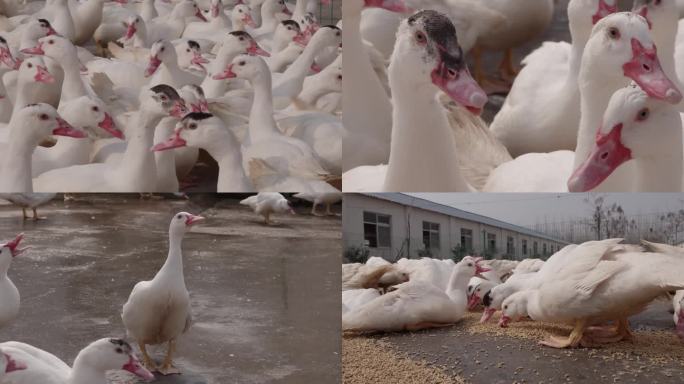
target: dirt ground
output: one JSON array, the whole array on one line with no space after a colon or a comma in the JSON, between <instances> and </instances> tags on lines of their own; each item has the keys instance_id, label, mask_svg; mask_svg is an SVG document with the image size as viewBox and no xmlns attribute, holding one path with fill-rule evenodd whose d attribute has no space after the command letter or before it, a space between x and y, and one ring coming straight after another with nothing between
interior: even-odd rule
<instances>
[{"instance_id":1,"label":"dirt ground","mask_svg":"<svg viewBox=\"0 0 684 384\"><path fill-rule=\"evenodd\" d=\"M185 211L205 216L206 220L186 235L183 245L186 283L191 295L194 326L179 340L177 364L185 374L155 380L159 383L219 384L238 383L331 383L339 381L340 341L340 281L341 233L339 217L318 218L308 215L310 205L297 207L298 215L277 217L280 224L268 228L248 209L226 195L194 195L189 199L140 200L136 195L88 195L67 203L58 197L38 212L48 220L22 222L21 209L0 204L0 238L6 240L25 231L25 244L33 248L15 259L8 274L22 293L21 315L14 323L0 331L0 340L16 340L30 343L53 353L71 364L79 350L97 338L126 335L120 319L121 309L136 282L152 278L166 259L168 226L173 213ZM118 376L116 383L134 383L128 378ZM156 347L155 353L160 360L166 349Z\"/></svg>"},{"instance_id":2,"label":"dirt ground","mask_svg":"<svg viewBox=\"0 0 684 384\"><path fill-rule=\"evenodd\" d=\"M343 384L365 383L370 370L380 379L374 382L379 384L410 383L415 381L384 380L400 372L413 372L412 377L430 377L424 382L446 384L463 382L476 384L537 383L684 383L684 345L676 336L668 302L655 302L649 309L630 321L635 333L634 342L622 342L601 348L589 349L557 350L539 345L539 341L551 335L568 336L572 327L554 324L543 324L527 321L512 323L509 329L498 328L496 320L485 325L479 324L480 313L471 313L459 324L449 328L409 333L397 333L369 336L345 336L343 340Z\"/></svg>"}]
</instances>

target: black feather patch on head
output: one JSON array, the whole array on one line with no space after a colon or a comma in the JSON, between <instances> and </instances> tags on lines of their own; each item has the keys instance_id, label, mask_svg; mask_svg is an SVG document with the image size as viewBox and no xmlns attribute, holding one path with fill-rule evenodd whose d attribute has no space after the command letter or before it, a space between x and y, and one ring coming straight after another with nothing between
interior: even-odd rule
<instances>
[{"instance_id":1,"label":"black feather patch on head","mask_svg":"<svg viewBox=\"0 0 684 384\"><path fill-rule=\"evenodd\" d=\"M38 20L42 27L47 28L51 27L51 25L49 21L45 19L41 18L42 19L38 19Z\"/></svg>"},{"instance_id":2,"label":"black feather patch on head","mask_svg":"<svg viewBox=\"0 0 684 384\"><path fill-rule=\"evenodd\" d=\"M323 28L332 28L330 29L341 31L341 29L335 25L327 25L320 27Z\"/></svg>"},{"instance_id":3,"label":"black feather patch on head","mask_svg":"<svg viewBox=\"0 0 684 384\"><path fill-rule=\"evenodd\" d=\"M234 31L229 33L229 35L232 35L238 37L244 37L249 39L253 39L251 35L248 33L244 31Z\"/></svg>"},{"instance_id":4,"label":"black feather patch on head","mask_svg":"<svg viewBox=\"0 0 684 384\"><path fill-rule=\"evenodd\" d=\"M200 50L200 44L193 40L188 40L188 46L192 49Z\"/></svg>"},{"instance_id":5,"label":"black feather patch on head","mask_svg":"<svg viewBox=\"0 0 684 384\"><path fill-rule=\"evenodd\" d=\"M121 339L111 338L110 337L109 342L117 346L117 352L120 353L130 354L132 352L132 348L129 343Z\"/></svg>"},{"instance_id":6,"label":"black feather patch on head","mask_svg":"<svg viewBox=\"0 0 684 384\"><path fill-rule=\"evenodd\" d=\"M488 307L490 306L492 302L491 295L490 296L491 291L488 291L484 296L482 300L484 306Z\"/></svg>"},{"instance_id":7,"label":"black feather patch on head","mask_svg":"<svg viewBox=\"0 0 684 384\"><path fill-rule=\"evenodd\" d=\"M285 26L291 26L295 28L299 31L301 29L299 23L293 20L287 20L280 22Z\"/></svg>"},{"instance_id":8,"label":"black feather patch on head","mask_svg":"<svg viewBox=\"0 0 684 384\"><path fill-rule=\"evenodd\" d=\"M151 92L152 91L157 94L164 93L169 99L174 100L179 100L181 99L177 91L172 87L168 85L164 84L161 84L151 88Z\"/></svg>"},{"instance_id":9,"label":"black feather patch on head","mask_svg":"<svg viewBox=\"0 0 684 384\"><path fill-rule=\"evenodd\" d=\"M181 121L192 120L199 121L211 118L213 115L209 113L199 112L193 112L184 116Z\"/></svg>"},{"instance_id":10,"label":"black feather patch on head","mask_svg":"<svg viewBox=\"0 0 684 384\"><path fill-rule=\"evenodd\" d=\"M437 49L441 61L447 68L459 71L466 67L466 63L462 49L459 45L455 26L447 16L439 12L432 10L424 10L415 14L408 19L408 23L412 26L418 23L422 25L428 38L432 43L428 47L428 52L434 55L433 46Z\"/></svg>"},{"instance_id":11,"label":"black feather patch on head","mask_svg":"<svg viewBox=\"0 0 684 384\"><path fill-rule=\"evenodd\" d=\"M205 98L205 95L203 90L201 86L194 84L189 84L189 87L195 90L195 91L201 98Z\"/></svg>"}]
</instances>

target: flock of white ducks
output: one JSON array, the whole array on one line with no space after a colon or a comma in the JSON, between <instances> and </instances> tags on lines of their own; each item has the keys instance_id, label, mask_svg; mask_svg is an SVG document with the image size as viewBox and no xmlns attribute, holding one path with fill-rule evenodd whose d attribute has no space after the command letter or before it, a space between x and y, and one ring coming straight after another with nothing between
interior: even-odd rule
<instances>
[{"instance_id":1,"label":"flock of white ducks","mask_svg":"<svg viewBox=\"0 0 684 384\"><path fill-rule=\"evenodd\" d=\"M482 260L468 256L456 265L452 260L418 259L402 259L393 264L378 258L372 258L365 264L343 264L342 321L344 331L354 332L414 330L452 325L460 321L468 310L475 310L481 303L484 307L481 322L487 322L497 311L501 311L499 325L506 328L510 322L529 317L534 321L554 322L573 325L573 332L567 337L551 337L540 344L556 348L584 346L591 347L632 338L628 318L641 312L654 300L677 290L673 300L676 333L684 341L684 280L678 272L684 265L681 257L684 249L667 245L644 242L641 246L620 244L623 239L610 239L566 246L546 260L529 259L518 262L503 260Z\"/></svg>"},{"instance_id":2,"label":"flock of white ducks","mask_svg":"<svg viewBox=\"0 0 684 384\"><path fill-rule=\"evenodd\" d=\"M249 2L225 0L126 1L74 0L23 1L3 0L0 5L0 146L4 147L0 169L0 192L176 192L197 182L211 191L226 192L282 191L322 195L339 192L329 182L340 179L342 171L342 138L346 133L341 120L342 55L342 30L336 26L320 26L313 12L322 5L319 0L298 0L293 4L280 0L254 0ZM199 149L205 150L219 165L219 178L216 186L187 177L199 160Z\"/></svg>"},{"instance_id":3,"label":"flock of white ducks","mask_svg":"<svg viewBox=\"0 0 684 384\"><path fill-rule=\"evenodd\" d=\"M489 49L508 51L500 68L503 77L515 74L509 49L540 34L550 24L553 1L527 0L524 6L503 0L482 1L464 11L465 0L433 0L419 6L408 0L352 0L343 2L346 51L358 59L347 63L344 84L345 125L344 190L350 192L581 192L682 191L682 165L684 161L680 107L682 97L678 63L684 53L684 36L679 32L679 8L676 0L635 1L632 12L619 12L616 0L570 0L567 9L572 42L545 42L525 58L500 111L489 126L478 115L489 100L481 86L489 80L470 76L464 55L470 50L476 54ZM498 34L508 25L511 39L497 39L502 46L490 44L488 35ZM430 9L412 13L413 7Z\"/></svg>"}]
</instances>

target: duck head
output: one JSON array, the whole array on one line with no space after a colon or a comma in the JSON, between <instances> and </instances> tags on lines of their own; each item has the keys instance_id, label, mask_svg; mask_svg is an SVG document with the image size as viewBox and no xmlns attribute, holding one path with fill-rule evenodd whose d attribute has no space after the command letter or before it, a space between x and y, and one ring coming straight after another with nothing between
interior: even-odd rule
<instances>
[{"instance_id":1,"label":"duck head","mask_svg":"<svg viewBox=\"0 0 684 384\"><path fill-rule=\"evenodd\" d=\"M233 31L228 34L224 43L224 47L229 47L230 54L244 54L257 55L267 57L271 54L261 48L253 37L249 33L242 31Z\"/></svg>"},{"instance_id":2,"label":"duck head","mask_svg":"<svg viewBox=\"0 0 684 384\"><path fill-rule=\"evenodd\" d=\"M276 202L276 210L281 213L289 213L292 215L296 215L296 213L292 207L290 202L286 199L281 199Z\"/></svg>"},{"instance_id":3,"label":"duck head","mask_svg":"<svg viewBox=\"0 0 684 384\"><path fill-rule=\"evenodd\" d=\"M462 48L459 46L455 28L449 17L436 11L428 10L416 13L401 23L397 35L397 39L389 71L390 78L394 83L403 85L407 91L424 93L424 97L434 97L439 89L446 93L453 100L475 114L479 114L488 100L487 95L474 80L470 74Z\"/></svg>"},{"instance_id":4,"label":"duck head","mask_svg":"<svg viewBox=\"0 0 684 384\"><path fill-rule=\"evenodd\" d=\"M17 112L19 121L26 128L25 133L30 141L37 146L48 137L52 135L76 138L83 138L87 137L85 133L73 127L61 117L51 105L42 103L38 104L31 104L21 109Z\"/></svg>"},{"instance_id":5,"label":"duck head","mask_svg":"<svg viewBox=\"0 0 684 384\"><path fill-rule=\"evenodd\" d=\"M136 15L131 15L127 20L123 22L123 25L126 29L125 35L123 37L124 40L131 40L136 34L141 33L145 30L145 22L140 16Z\"/></svg>"},{"instance_id":6,"label":"duck head","mask_svg":"<svg viewBox=\"0 0 684 384\"><path fill-rule=\"evenodd\" d=\"M79 365L85 365L98 373L101 373L103 378L106 372L112 370L121 370L129 372L147 381L154 380L154 375L143 366L134 354L133 350L129 343L122 339L114 338L106 338L95 341L81 351L74 362L74 366Z\"/></svg>"},{"instance_id":7,"label":"duck head","mask_svg":"<svg viewBox=\"0 0 684 384\"><path fill-rule=\"evenodd\" d=\"M180 91L181 96L186 102L189 106L191 112L200 112L209 113L209 106L207 101L203 90L199 85L190 84L182 87Z\"/></svg>"},{"instance_id":8,"label":"duck head","mask_svg":"<svg viewBox=\"0 0 684 384\"><path fill-rule=\"evenodd\" d=\"M214 75L213 79L218 80L236 78L245 79L251 82L262 76L270 75L270 72L266 63L263 59L257 56L245 55L239 55L233 59L232 63L221 73Z\"/></svg>"},{"instance_id":9,"label":"duck head","mask_svg":"<svg viewBox=\"0 0 684 384\"><path fill-rule=\"evenodd\" d=\"M245 4L240 4L235 6L231 12L231 20L234 26L242 25L242 27L247 26L252 28L256 28L256 23L253 18L251 12L252 12L249 6Z\"/></svg>"},{"instance_id":10,"label":"duck head","mask_svg":"<svg viewBox=\"0 0 684 384\"><path fill-rule=\"evenodd\" d=\"M594 78L599 76L605 79L620 79L626 77L634 81L651 97L676 104L681 101L682 95L675 84L668 78L661 66L657 53L657 48L651 37L648 25L643 17L630 12L622 12L607 16L598 22L594 27L590 38L586 46L582 61L582 73L592 70Z\"/></svg>"},{"instance_id":11,"label":"duck head","mask_svg":"<svg viewBox=\"0 0 684 384\"><path fill-rule=\"evenodd\" d=\"M532 291L521 291L513 294L504 300L502 304L502 313L498 325L504 328L508 326L511 321L518 321L519 319L528 315L527 310L527 302Z\"/></svg>"},{"instance_id":12,"label":"duck head","mask_svg":"<svg viewBox=\"0 0 684 384\"><path fill-rule=\"evenodd\" d=\"M156 72L162 63L177 63L178 58L174 46L168 41L164 40L160 40L155 42L150 49L148 64L144 73L145 77L150 77Z\"/></svg>"},{"instance_id":13,"label":"duck head","mask_svg":"<svg viewBox=\"0 0 684 384\"><path fill-rule=\"evenodd\" d=\"M300 25L296 21L292 20L285 20L280 23L276 29L274 36L274 40L277 39L287 42L295 42L305 47L308 42L308 38L301 32Z\"/></svg>"},{"instance_id":14,"label":"duck head","mask_svg":"<svg viewBox=\"0 0 684 384\"><path fill-rule=\"evenodd\" d=\"M70 101L65 104L60 105L59 111L70 124L82 131L87 132L92 138L103 138L109 135L124 140L124 135L122 131L118 129L114 120L110 114L106 112L106 107L102 101L88 96L83 96Z\"/></svg>"},{"instance_id":15,"label":"duck head","mask_svg":"<svg viewBox=\"0 0 684 384\"><path fill-rule=\"evenodd\" d=\"M204 221L206 219L201 216L195 215L185 212L182 212L175 214L171 221L169 231L170 234L174 233L177 235L181 235L186 233L193 226L200 222Z\"/></svg>"},{"instance_id":16,"label":"duck head","mask_svg":"<svg viewBox=\"0 0 684 384\"><path fill-rule=\"evenodd\" d=\"M42 58L38 57L29 57L22 62L19 68L19 75L18 82L21 84L40 83L47 84L51 84L55 82L55 79L48 70Z\"/></svg>"},{"instance_id":17,"label":"duck head","mask_svg":"<svg viewBox=\"0 0 684 384\"><path fill-rule=\"evenodd\" d=\"M180 119L188 113L188 110L184 101L173 87L165 84L161 84L149 89L148 91L141 93L141 109L145 109L159 116L169 115Z\"/></svg>"},{"instance_id":18,"label":"duck head","mask_svg":"<svg viewBox=\"0 0 684 384\"><path fill-rule=\"evenodd\" d=\"M595 144L587 160L579 166L568 181L569 192L587 192L597 187L620 166L632 159L658 157L663 149L681 129L681 125L678 112L668 103L649 97L650 96L634 83L627 87L619 90L612 96L604 115L603 121L597 132Z\"/></svg>"},{"instance_id":19,"label":"duck head","mask_svg":"<svg viewBox=\"0 0 684 384\"><path fill-rule=\"evenodd\" d=\"M193 112L185 116L176 126L174 134L166 141L155 145L151 151L163 151L187 146L195 148L201 148L210 151L220 145L220 140L217 141L217 137L224 136L226 127L219 119L211 114L202 112Z\"/></svg>"},{"instance_id":20,"label":"duck head","mask_svg":"<svg viewBox=\"0 0 684 384\"><path fill-rule=\"evenodd\" d=\"M617 0L571 0L568 5L568 13L569 25L572 35L573 40L583 44L588 40L594 25L607 16L618 11Z\"/></svg>"}]
</instances>

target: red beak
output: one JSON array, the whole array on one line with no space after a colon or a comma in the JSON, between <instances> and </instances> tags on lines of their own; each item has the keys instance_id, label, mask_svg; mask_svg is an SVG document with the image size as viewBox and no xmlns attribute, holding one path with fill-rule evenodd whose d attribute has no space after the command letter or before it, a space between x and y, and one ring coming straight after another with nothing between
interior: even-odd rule
<instances>
[{"instance_id":1,"label":"red beak","mask_svg":"<svg viewBox=\"0 0 684 384\"><path fill-rule=\"evenodd\" d=\"M195 16L206 22L207 20L205 16L204 16L199 8L198 6L197 11L195 14Z\"/></svg>"},{"instance_id":2,"label":"red beak","mask_svg":"<svg viewBox=\"0 0 684 384\"><path fill-rule=\"evenodd\" d=\"M231 70L233 69L233 65L231 64L224 72L213 76L213 79L218 80L228 79L232 78L236 78L238 76Z\"/></svg>"},{"instance_id":3,"label":"red beak","mask_svg":"<svg viewBox=\"0 0 684 384\"><path fill-rule=\"evenodd\" d=\"M56 31L50 26L49 28L48 26L48 32L47 30L46 36L54 35L58 35Z\"/></svg>"},{"instance_id":4,"label":"red beak","mask_svg":"<svg viewBox=\"0 0 684 384\"><path fill-rule=\"evenodd\" d=\"M217 18L218 17L220 13L220 9L219 9L218 5L216 5L211 7L211 14L213 18Z\"/></svg>"},{"instance_id":5,"label":"red beak","mask_svg":"<svg viewBox=\"0 0 684 384\"><path fill-rule=\"evenodd\" d=\"M130 372L139 377L147 381L154 379L155 377L150 371L143 367L138 359L135 356L131 355L130 356L129 362L124 365L121 369Z\"/></svg>"},{"instance_id":6,"label":"red beak","mask_svg":"<svg viewBox=\"0 0 684 384\"><path fill-rule=\"evenodd\" d=\"M194 55L193 59L191 59L191 63L196 65L202 69L206 71L206 70L203 64L206 64L210 62L210 61L202 56L201 52L197 51Z\"/></svg>"},{"instance_id":7,"label":"red beak","mask_svg":"<svg viewBox=\"0 0 684 384\"><path fill-rule=\"evenodd\" d=\"M123 132L117 128L115 123L112 117L107 113L105 113L105 118L97 125L109 133L114 137L124 140L125 138Z\"/></svg>"},{"instance_id":8,"label":"red beak","mask_svg":"<svg viewBox=\"0 0 684 384\"><path fill-rule=\"evenodd\" d=\"M446 93L455 101L463 106L475 115L479 115L488 101L487 95L472 77L466 67L458 72L454 70L446 68L445 63L441 63L432 73L432 80L434 84Z\"/></svg>"},{"instance_id":9,"label":"red beak","mask_svg":"<svg viewBox=\"0 0 684 384\"><path fill-rule=\"evenodd\" d=\"M242 20L247 26L254 28L256 28L256 23L250 14L245 14L245 15Z\"/></svg>"},{"instance_id":10,"label":"red beak","mask_svg":"<svg viewBox=\"0 0 684 384\"><path fill-rule=\"evenodd\" d=\"M181 129L178 129L173 136L164 142L157 144L150 149L155 152L156 152L174 149L183 147L187 146L187 142L183 139L180 136Z\"/></svg>"},{"instance_id":11,"label":"red beak","mask_svg":"<svg viewBox=\"0 0 684 384\"><path fill-rule=\"evenodd\" d=\"M154 74L161 64L163 62L155 55L151 56L149 60L148 65L145 71L145 77L149 77Z\"/></svg>"},{"instance_id":12,"label":"red beak","mask_svg":"<svg viewBox=\"0 0 684 384\"><path fill-rule=\"evenodd\" d=\"M485 309L482 316L480 320L480 323L484 323L490 320L490 319L494 314L496 311L496 309L492 308L485 308Z\"/></svg>"},{"instance_id":13,"label":"red beak","mask_svg":"<svg viewBox=\"0 0 684 384\"><path fill-rule=\"evenodd\" d=\"M174 103L173 107L169 113L169 115L175 117L179 119L183 118L188 112L188 110L183 100L179 100Z\"/></svg>"},{"instance_id":14,"label":"red beak","mask_svg":"<svg viewBox=\"0 0 684 384\"><path fill-rule=\"evenodd\" d=\"M8 373L21 370L24 370L28 368L25 364L17 361L7 354L4 354L5 357L7 361L7 364L5 369L5 373Z\"/></svg>"},{"instance_id":15,"label":"red beak","mask_svg":"<svg viewBox=\"0 0 684 384\"><path fill-rule=\"evenodd\" d=\"M271 57L270 53L266 51L259 46L256 41L252 41L252 43L248 49L247 48L247 53L251 55L258 55L266 57Z\"/></svg>"},{"instance_id":16,"label":"red beak","mask_svg":"<svg viewBox=\"0 0 684 384\"><path fill-rule=\"evenodd\" d=\"M300 31L293 39L294 42L303 47L306 47L310 39L310 36L305 33L301 32Z\"/></svg>"},{"instance_id":17,"label":"red beak","mask_svg":"<svg viewBox=\"0 0 684 384\"><path fill-rule=\"evenodd\" d=\"M320 73L322 70L322 68L315 62L313 62L310 69L315 73Z\"/></svg>"},{"instance_id":18,"label":"red beak","mask_svg":"<svg viewBox=\"0 0 684 384\"><path fill-rule=\"evenodd\" d=\"M22 249L18 248L18 247L24 236L23 232L15 237L15 239L4 245L9 248L11 252L13 257L15 257L27 250L28 248L24 248Z\"/></svg>"},{"instance_id":19,"label":"red beak","mask_svg":"<svg viewBox=\"0 0 684 384\"><path fill-rule=\"evenodd\" d=\"M479 304L480 302L480 298L474 293L468 297L468 309L471 310L475 309Z\"/></svg>"},{"instance_id":20,"label":"red beak","mask_svg":"<svg viewBox=\"0 0 684 384\"><path fill-rule=\"evenodd\" d=\"M21 50L21 52L27 54L40 55L44 55L45 53L42 48L42 43L40 43L36 46L31 48L26 48Z\"/></svg>"},{"instance_id":21,"label":"red beak","mask_svg":"<svg viewBox=\"0 0 684 384\"><path fill-rule=\"evenodd\" d=\"M587 160L579 166L568 181L568 190L573 193L590 191L598 186L622 164L632 159L631 150L625 147L621 141L621 132L624 126L620 123L613 128L609 134L605 135L597 134L596 143Z\"/></svg>"},{"instance_id":22,"label":"red beak","mask_svg":"<svg viewBox=\"0 0 684 384\"><path fill-rule=\"evenodd\" d=\"M85 138L87 137L85 133L72 127L69 123L62 119L57 117L58 126L54 129L52 133L53 135L70 137L77 138Z\"/></svg>"},{"instance_id":23,"label":"red beak","mask_svg":"<svg viewBox=\"0 0 684 384\"><path fill-rule=\"evenodd\" d=\"M135 34L137 32L137 28L136 28L134 23L129 23L131 24L127 24L127 29L125 37L126 41L127 40L131 39Z\"/></svg>"},{"instance_id":24,"label":"red beak","mask_svg":"<svg viewBox=\"0 0 684 384\"><path fill-rule=\"evenodd\" d=\"M205 220L205 218L201 216L189 215L189 216L186 220L186 224L187 226L191 226L197 223L198 222Z\"/></svg>"},{"instance_id":25,"label":"red beak","mask_svg":"<svg viewBox=\"0 0 684 384\"><path fill-rule=\"evenodd\" d=\"M678 104L682 99L682 95L675 85L667 76L662 69L661 65L657 56L657 49L655 43L651 49L645 48L638 39L632 38L631 42L632 46L633 56L632 60L623 65L624 75L635 81L649 96L660 100L664 100L672 104Z\"/></svg>"},{"instance_id":26,"label":"red beak","mask_svg":"<svg viewBox=\"0 0 684 384\"><path fill-rule=\"evenodd\" d=\"M502 315L500 319L498 325L503 328L509 327L508 326L508 324L511 320L511 318L505 315Z\"/></svg>"},{"instance_id":27,"label":"red beak","mask_svg":"<svg viewBox=\"0 0 684 384\"><path fill-rule=\"evenodd\" d=\"M605 0L600 0L598 9L596 13L592 17L592 21L594 25L599 21L605 17L613 13L616 13L618 10L617 4L611 5L607 4Z\"/></svg>"},{"instance_id":28,"label":"red beak","mask_svg":"<svg viewBox=\"0 0 684 384\"><path fill-rule=\"evenodd\" d=\"M47 69L46 67L37 65L36 68L36 74L33 79L37 82L47 83L49 84L54 83L55 79L54 78Z\"/></svg>"},{"instance_id":29,"label":"red beak","mask_svg":"<svg viewBox=\"0 0 684 384\"><path fill-rule=\"evenodd\" d=\"M4 63L6 66L15 70L19 68L21 62L14 59L14 58L10 50L6 47L2 47L1 49L0 47L0 62Z\"/></svg>"}]
</instances>

